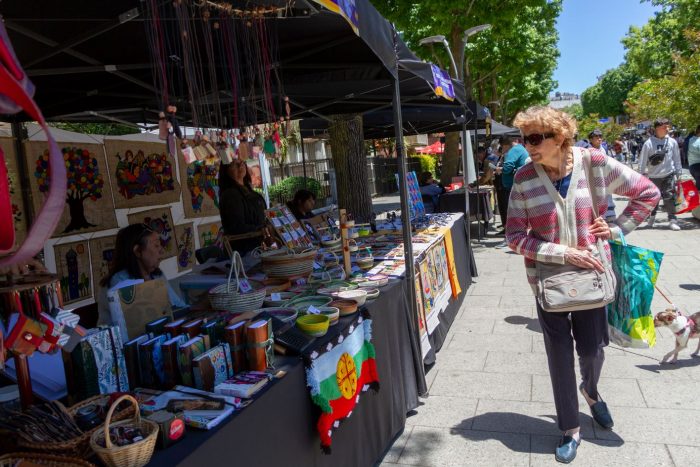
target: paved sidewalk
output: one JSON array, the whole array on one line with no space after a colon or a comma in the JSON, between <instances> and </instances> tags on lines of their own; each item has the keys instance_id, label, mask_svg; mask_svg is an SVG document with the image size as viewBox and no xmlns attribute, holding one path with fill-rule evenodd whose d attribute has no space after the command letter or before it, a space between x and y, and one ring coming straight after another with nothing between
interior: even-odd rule
<instances>
[{"instance_id":1,"label":"paved sidewalk","mask_svg":"<svg viewBox=\"0 0 700 467\"><path fill-rule=\"evenodd\" d=\"M381 465L447 466L452 465L499 466L555 465L553 451L560 435L555 423L555 411L541 332L536 316L533 297L526 282L522 258L506 250L493 249L502 238L489 237L474 248L480 275L469 289L465 303L454 323L434 366L427 375L430 395L408 419L406 429L385 457ZM611 410L615 423L614 431L604 431L594 424L585 402L581 401L582 441L575 464L582 466L687 466L700 464L700 358L689 357L698 341L691 341L692 349L683 351L676 365L659 365L659 358L674 347L673 333L661 329L655 349L626 352L612 346L607 349L600 390ZM659 222L653 230L641 228L628 237L630 243L663 251L665 255L658 282L659 287L686 312L700 311L700 222L685 214L680 218L684 231L670 232L667 222ZM653 307L654 312L665 309L665 302L657 292Z\"/></svg>"}]
</instances>

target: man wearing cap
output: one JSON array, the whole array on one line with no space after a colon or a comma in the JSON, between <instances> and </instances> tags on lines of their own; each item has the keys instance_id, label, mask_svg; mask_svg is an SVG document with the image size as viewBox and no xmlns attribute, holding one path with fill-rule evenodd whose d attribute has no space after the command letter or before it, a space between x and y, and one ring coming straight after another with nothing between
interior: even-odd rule
<instances>
[{"instance_id":1,"label":"man wearing cap","mask_svg":"<svg viewBox=\"0 0 700 467\"><path fill-rule=\"evenodd\" d=\"M680 152L677 142L668 135L669 119L662 118L654 121L654 133L642 146L639 159L639 172L647 176L659 189L661 193L665 210L668 216L670 229L676 231L681 230L676 218L675 195L675 182L682 172ZM653 227L658 206L652 212L648 220L648 228Z\"/></svg>"},{"instance_id":2,"label":"man wearing cap","mask_svg":"<svg viewBox=\"0 0 700 467\"><path fill-rule=\"evenodd\" d=\"M599 129L595 129L589 133L588 137L591 147L595 149L599 150L608 155L607 151L602 145L603 140L602 133ZM612 195L608 193L607 198L608 209L605 216L606 221L610 222L614 221L616 217L615 208L615 204Z\"/></svg>"}]
</instances>

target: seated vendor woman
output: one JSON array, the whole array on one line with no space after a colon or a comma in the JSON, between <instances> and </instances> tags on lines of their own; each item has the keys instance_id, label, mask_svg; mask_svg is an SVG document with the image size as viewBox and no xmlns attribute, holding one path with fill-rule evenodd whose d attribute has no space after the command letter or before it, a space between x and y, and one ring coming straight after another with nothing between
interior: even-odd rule
<instances>
[{"instance_id":1,"label":"seated vendor woman","mask_svg":"<svg viewBox=\"0 0 700 467\"><path fill-rule=\"evenodd\" d=\"M159 235L145 224L135 224L122 228L117 234L112 261L109 267L109 273L99 282L102 288L99 299L99 316L98 325L109 325L114 324L112 320L107 302L107 291L121 282L127 280L142 279L146 281L156 279L166 279L159 267L161 258L164 252ZM168 295L171 305L176 308L187 306L168 283Z\"/></svg>"},{"instance_id":2,"label":"seated vendor woman","mask_svg":"<svg viewBox=\"0 0 700 467\"><path fill-rule=\"evenodd\" d=\"M445 188L436 181L435 181L431 172L426 171L421 173L419 177L419 185L421 194L425 196L429 196L432 200L434 206L437 207L439 204L439 196L446 192Z\"/></svg>"},{"instance_id":3,"label":"seated vendor woman","mask_svg":"<svg viewBox=\"0 0 700 467\"><path fill-rule=\"evenodd\" d=\"M245 161L235 160L230 164L221 166L219 173L219 206L222 223L225 234L230 235L244 234L259 231L264 227L266 203L263 197L253 189L250 175ZM263 240L259 237L231 241L231 247L243 256L260 245Z\"/></svg>"},{"instance_id":4,"label":"seated vendor woman","mask_svg":"<svg viewBox=\"0 0 700 467\"><path fill-rule=\"evenodd\" d=\"M314 195L311 191L304 189L300 189L295 193L294 197L287 205L296 218L300 220L303 219L307 219L313 217L312 211L315 206L316 199Z\"/></svg>"}]
</instances>

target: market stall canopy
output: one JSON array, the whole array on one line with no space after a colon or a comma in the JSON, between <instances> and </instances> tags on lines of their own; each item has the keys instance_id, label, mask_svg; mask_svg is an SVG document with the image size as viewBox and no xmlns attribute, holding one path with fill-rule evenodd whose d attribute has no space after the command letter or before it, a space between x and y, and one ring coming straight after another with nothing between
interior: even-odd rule
<instances>
[{"instance_id":1,"label":"market stall canopy","mask_svg":"<svg viewBox=\"0 0 700 467\"><path fill-rule=\"evenodd\" d=\"M520 136L520 130L516 128L509 127L500 123L496 121L492 120L491 123L491 130L490 132L491 136L505 136L503 135L512 136ZM485 128L478 131L478 135L485 135Z\"/></svg>"},{"instance_id":2,"label":"market stall canopy","mask_svg":"<svg viewBox=\"0 0 700 467\"><path fill-rule=\"evenodd\" d=\"M154 123L162 107L155 84L151 46L148 39L150 19L144 12L152 3L166 13L173 3L169 0L125 0L117 2L106 0L77 0L70 2L44 2L39 9L35 2L3 2L0 9L17 55L37 88L36 99L48 120ZM278 10L276 14L264 17L264 25L273 31L277 43L274 60L269 66L272 76L269 83L278 116L283 114L282 97L289 96L293 119L309 117L324 118L337 113L359 113L390 108L393 90L390 78L395 72L401 83L402 102L408 105L437 105L456 108L465 100L461 82L452 82L455 98L452 102L436 95L431 64L420 61L401 41L394 45L393 28L367 0L356 0L356 33L349 21L310 0L276 1L190 2L183 0L200 16L202 5L211 5L212 16L221 14L222 5L244 8L265 7ZM230 118L232 105L238 104L254 108L263 106L263 90L252 89L235 96L221 88L213 95L211 89L202 89L196 99L215 101L221 106L228 126L233 126ZM191 121L190 102L183 78L171 83L171 99L185 121ZM201 72L222 84L228 79L221 59ZM183 57L168 56L167 68L175 74L183 66ZM242 124L264 123L264 112L243 116ZM171 15L160 19L166 29L176 27L176 18ZM239 63L238 72L245 77L251 63ZM198 126L214 126L214 122L206 116ZM248 20L236 19L237 27L246 28ZM220 29L212 28L214 39ZM204 56L203 46L197 51Z\"/></svg>"}]
</instances>

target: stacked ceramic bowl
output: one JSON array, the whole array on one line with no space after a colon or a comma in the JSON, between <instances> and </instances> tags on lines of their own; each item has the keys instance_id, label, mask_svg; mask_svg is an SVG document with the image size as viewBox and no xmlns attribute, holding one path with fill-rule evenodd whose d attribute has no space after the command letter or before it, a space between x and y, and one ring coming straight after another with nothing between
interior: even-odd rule
<instances>
[{"instance_id":1,"label":"stacked ceramic bowl","mask_svg":"<svg viewBox=\"0 0 700 467\"><path fill-rule=\"evenodd\" d=\"M314 337L321 337L327 333L330 323L329 316L322 314L313 314L309 315L305 315L297 318L296 323L297 327L303 332Z\"/></svg>"}]
</instances>

